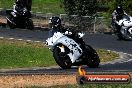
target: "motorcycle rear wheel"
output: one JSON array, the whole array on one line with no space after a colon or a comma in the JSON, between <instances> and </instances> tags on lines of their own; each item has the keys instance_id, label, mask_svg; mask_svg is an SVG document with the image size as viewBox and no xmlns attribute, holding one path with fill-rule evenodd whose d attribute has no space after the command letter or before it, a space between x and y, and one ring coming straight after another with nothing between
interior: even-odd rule
<instances>
[{"instance_id":1,"label":"motorcycle rear wheel","mask_svg":"<svg viewBox=\"0 0 132 88\"><path fill-rule=\"evenodd\" d=\"M25 24L25 27L30 30L33 30L34 28L33 21L30 19L28 19Z\"/></svg>"},{"instance_id":2,"label":"motorcycle rear wheel","mask_svg":"<svg viewBox=\"0 0 132 88\"><path fill-rule=\"evenodd\" d=\"M94 50L91 46L87 45L86 46L87 51L86 49L88 56L88 61L87 59L88 63L87 66L91 68L95 68L99 67L100 60L98 55L96 51L97 50Z\"/></svg>"},{"instance_id":3,"label":"motorcycle rear wheel","mask_svg":"<svg viewBox=\"0 0 132 88\"><path fill-rule=\"evenodd\" d=\"M64 52L65 53L61 52L61 51L59 47L57 46L55 46L53 50L53 56L57 64L63 69L70 69L72 65L72 63L68 55ZM65 45L64 48L66 49Z\"/></svg>"},{"instance_id":4,"label":"motorcycle rear wheel","mask_svg":"<svg viewBox=\"0 0 132 88\"><path fill-rule=\"evenodd\" d=\"M117 36L119 40L124 40L124 38L122 34L120 33L118 33Z\"/></svg>"}]
</instances>

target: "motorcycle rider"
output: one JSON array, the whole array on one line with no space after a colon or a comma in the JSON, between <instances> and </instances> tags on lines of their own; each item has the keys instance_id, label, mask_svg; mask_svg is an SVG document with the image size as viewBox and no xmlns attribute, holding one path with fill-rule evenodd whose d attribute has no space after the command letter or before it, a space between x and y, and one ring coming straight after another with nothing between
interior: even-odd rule
<instances>
[{"instance_id":1,"label":"motorcycle rider","mask_svg":"<svg viewBox=\"0 0 132 88\"><path fill-rule=\"evenodd\" d=\"M49 21L49 25L51 29L50 29L49 33L49 37L52 37L55 32L59 32L63 33L74 40L78 43L84 48L85 44L82 38L80 38L77 36L75 35L78 34L74 31L67 28L65 28L62 26L61 19L59 17L55 16L54 16L50 18Z\"/></svg>"},{"instance_id":2,"label":"motorcycle rider","mask_svg":"<svg viewBox=\"0 0 132 88\"><path fill-rule=\"evenodd\" d=\"M115 32L121 31L120 30L121 26L117 24L119 23L118 22L122 19L124 15L128 15L127 14L123 9L121 5L117 5L116 8L112 14L112 25L114 28Z\"/></svg>"},{"instance_id":3,"label":"motorcycle rider","mask_svg":"<svg viewBox=\"0 0 132 88\"><path fill-rule=\"evenodd\" d=\"M15 12L19 12L23 7L23 6L19 0L15 2L13 6L13 11Z\"/></svg>"},{"instance_id":4,"label":"motorcycle rider","mask_svg":"<svg viewBox=\"0 0 132 88\"><path fill-rule=\"evenodd\" d=\"M60 17L54 16L50 18L49 21L49 25L50 29L49 33L49 37L52 37L55 32L59 32L64 33L66 32L66 30L61 24L61 19L59 18Z\"/></svg>"},{"instance_id":5,"label":"motorcycle rider","mask_svg":"<svg viewBox=\"0 0 132 88\"><path fill-rule=\"evenodd\" d=\"M26 8L28 12L30 18L31 16L30 10L31 11L32 0L16 0L13 6L13 11L15 12L17 12L20 13L18 12L24 9L22 8Z\"/></svg>"},{"instance_id":6,"label":"motorcycle rider","mask_svg":"<svg viewBox=\"0 0 132 88\"><path fill-rule=\"evenodd\" d=\"M15 3L20 3L20 4L24 6L22 7L26 7L28 11L31 11L32 1L33 0L15 0Z\"/></svg>"}]
</instances>

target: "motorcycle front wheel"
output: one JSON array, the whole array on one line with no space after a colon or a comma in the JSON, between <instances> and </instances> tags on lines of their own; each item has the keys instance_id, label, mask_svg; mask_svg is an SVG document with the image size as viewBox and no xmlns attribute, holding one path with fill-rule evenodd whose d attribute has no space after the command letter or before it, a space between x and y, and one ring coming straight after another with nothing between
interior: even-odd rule
<instances>
[{"instance_id":1,"label":"motorcycle front wheel","mask_svg":"<svg viewBox=\"0 0 132 88\"><path fill-rule=\"evenodd\" d=\"M132 40L132 34L126 30L125 31L126 34L124 34L121 32L120 31L117 35L119 40Z\"/></svg>"},{"instance_id":2,"label":"motorcycle front wheel","mask_svg":"<svg viewBox=\"0 0 132 88\"><path fill-rule=\"evenodd\" d=\"M70 69L72 65L72 63L69 56L68 56L66 52L60 52L62 51L60 50L62 49L58 48L63 46L65 50L66 51L67 49L68 48L62 45L57 46L59 45L56 46L54 47L53 52L53 56L57 64L63 69Z\"/></svg>"},{"instance_id":3,"label":"motorcycle front wheel","mask_svg":"<svg viewBox=\"0 0 132 88\"><path fill-rule=\"evenodd\" d=\"M13 29L17 27L8 20L7 21L7 26L11 29Z\"/></svg>"}]
</instances>

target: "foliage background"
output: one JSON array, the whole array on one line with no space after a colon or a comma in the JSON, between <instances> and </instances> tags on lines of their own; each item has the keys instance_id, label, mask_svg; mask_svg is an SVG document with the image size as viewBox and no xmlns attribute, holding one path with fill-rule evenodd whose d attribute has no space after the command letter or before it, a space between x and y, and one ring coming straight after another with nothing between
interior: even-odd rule
<instances>
[{"instance_id":1,"label":"foliage background","mask_svg":"<svg viewBox=\"0 0 132 88\"><path fill-rule=\"evenodd\" d=\"M35 12L52 13L58 14L63 13L73 14L84 15L92 15L96 13L97 12L101 13L99 15L107 17L107 16L109 17L114 9L117 3L118 4L122 4L122 5L124 9L128 14L132 15L132 0L32 0L33 4L32 2L32 11ZM0 0L0 8L4 8L7 9L12 8L12 6L15 0Z\"/></svg>"},{"instance_id":2,"label":"foliage background","mask_svg":"<svg viewBox=\"0 0 132 88\"><path fill-rule=\"evenodd\" d=\"M63 13L64 13L64 10L61 5L62 5L60 1L61 0L32 0L32 11L35 12L50 13L58 14ZM15 0L0 0L0 8L11 9L13 4Z\"/></svg>"},{"instance_id":3,"label":"foliage background","mask_svg":"<svg viewBox=\"0 0 132 88\"><path fill-rule=\"evenodd\" d=\"M58 15L68 13L70 15L76 15L81 16L79 17L75 17L77 16L71 17L66 17L67 15L62 17L63 19L63 21L70 23L70 25L74 26L78 26L75 29L79 30L96 31L102 32L107 31L107 32L110 31L111 27L111 15L115 8L116 4L122 4L123 7L126 12L127 13L132 16L132 0L32 0L32 12L36 13L37 12L41 13L39 14L48 18L54 15ZM0 0L0 8L11 9L13 4L15 0ZM84 15L92 16L92 18L88 17L81 17L82 16L86 16ZM95 21L95 17L96 15L97 19ZM99 18L99 17L103 17L104 18ZM41 22L42 21L37 21L40 22ZM42 20L41 18L40 20ZM40 24L42 23L38 23ZM52 14L49 14L50 13Z\"/></svg>"}]
</instances>

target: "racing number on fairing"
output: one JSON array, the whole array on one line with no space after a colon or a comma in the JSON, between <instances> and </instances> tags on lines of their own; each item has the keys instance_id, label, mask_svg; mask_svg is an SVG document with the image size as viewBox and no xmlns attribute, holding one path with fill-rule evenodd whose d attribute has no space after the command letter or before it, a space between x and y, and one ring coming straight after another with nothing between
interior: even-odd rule
<instances>
[{"instance_id":1,"label":"racing number on fairing","mask_svg":"<svg viewBox=\"0 0 132 88\"><path fill-rule=\"evenodd\" d=\"M81 55L81 50L79 49L74 41L70 39L69 42L66 38L65 42L67 43L68 47L70 47L72 51L72 53L77 51L78 50Z\"/></svg>"}]
</instances>

